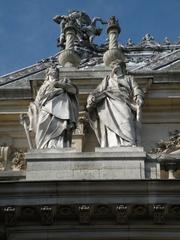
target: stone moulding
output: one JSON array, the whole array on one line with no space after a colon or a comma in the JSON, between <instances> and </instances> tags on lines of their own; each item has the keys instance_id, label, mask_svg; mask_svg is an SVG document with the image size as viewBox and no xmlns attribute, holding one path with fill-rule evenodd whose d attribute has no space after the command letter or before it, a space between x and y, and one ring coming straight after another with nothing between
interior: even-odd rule
<instances>
[{"instance_id":1,"label":"stone moulding","mask_svg":"<svg viewBox=\"0 0 180 240\"><path fill-rule=\"evenodd\" d=\"M177 239L177 233L180 237L180 230L175 227L179 226L180 218L180 208L179 201L180 189L178 181L155 181L151 180L147 181L132 180L110 181L57 181L35 182L0 182L0 226L3 226L3 230L13 227L14 235L20 233L28 234L28 229L31 229L30 233L34 233L45 230L50 230L53 237L54 230L58 228L58 232L62 232L61 228L62 226L67 240L68 238L68 232L74 228L83 236L83 232L91 229L91 232L97 233L98 231L114 235L119 228L129 232L129 225L131 230L138 234L143 233L143 239L148 239L150 229L154 231L153 239L161 239L159 235L166 236L162 233L170 228L171 232L171 239ZM27 230L24 224L29 224ZM173 221L175 225L169 224ZM136 226L133 231L134 222ZM32 227L35 223L36 227Z\"/></svg>"}]
</instances>

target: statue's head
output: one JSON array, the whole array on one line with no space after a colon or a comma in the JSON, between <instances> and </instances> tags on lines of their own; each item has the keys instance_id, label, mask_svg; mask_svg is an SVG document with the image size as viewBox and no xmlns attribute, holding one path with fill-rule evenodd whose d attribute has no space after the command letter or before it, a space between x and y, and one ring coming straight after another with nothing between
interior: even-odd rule
<instances>
[{"instance_id":1,"label":"statue's head","mask_svg":"<svg viewBox=\"0 0 180 240\"><path fill-rule=\"evenodd\" d=\"M116 60L111 63L112 73L113 74L120 75L124 74L122 75L126 74L126 66L125 62L122 61L118 59Z\"/></svg>"},{"instance_id":2,"label":"statue's head","mask_svg":"<svg viewBox=\"0 0 180 240\"><path fill-rule=\"evenodd\" d=\"M48 80L53 81L59 80L58 79L59 75L59 71L56 65L51 65L47 70L46 77L47 75Z\"/></svg>"}]
</instances>

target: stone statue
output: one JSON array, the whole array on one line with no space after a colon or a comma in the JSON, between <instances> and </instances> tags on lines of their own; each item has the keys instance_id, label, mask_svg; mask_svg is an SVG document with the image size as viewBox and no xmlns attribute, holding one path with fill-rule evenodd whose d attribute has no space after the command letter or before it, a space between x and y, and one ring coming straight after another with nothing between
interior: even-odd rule
<instances>
[{"instance_id":1,"label":"stone statue","mask_svg":"<svg viewBox=\"0 0 180 240\"><path fill-rule=\"evenodd\" d=\"M96 23L99 21L102 24L107 24L107 22L102 20L100 17L96 17L91 20L91 18L85 13L86 12L73 10L74 11L70 11L68 15L56 16L53 19L54 21L60 25L61 33L59 40L59 45L64 48L66 39L65 38L65 29L69 22L70 23L71 22L75 28L76 30L76 37L78 42L82 43L86 41L87 42L91 44L92 43L95 36L99 36L101 33L102 29L96 27Z\"/></svg>"},{"instance_id":2,"label":"stone statue","mask_svg":"<svg viewBox=\"0 0 180 240\"><path fill-rule=\"evenodd\" d=\"M35 138L36 148L40 149L47 148L58 148L71 147L72 135L73 130L75 129L78 117L78 99L77 101L78 90L76 86L68 79L59 80L59 71L57 67L51 66L47 71L46 79L43 84L40 88L37 94L35 101L30 105L29 112L29 120L30 118L29 130L34 130L35 134Z\"/></svg>"},{"instance_id":3,"label":"stone statue","mask_svg":"<svg viewBox=\"0 0 180 240\"><path fill-rule=\"evenodd\" d=\"M125 62L116 62L113 67L111 74L105 77L95 90L90 94L87 100L87 108L91 127L92 127L95 132L101 147L107 147L130 146L139 145L138 134L136 128L139 128L141 108L143 101L143 94L137 84L132 77L126 74Z\"/></svg>"}]
</instances>

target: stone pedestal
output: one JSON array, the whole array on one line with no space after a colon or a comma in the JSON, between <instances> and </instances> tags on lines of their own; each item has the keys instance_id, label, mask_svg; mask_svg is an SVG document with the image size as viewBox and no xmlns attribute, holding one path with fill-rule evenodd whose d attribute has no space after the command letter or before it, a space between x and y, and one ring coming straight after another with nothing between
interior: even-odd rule
<instances>
[{"instance_id":1,"label":"stone pedestal","mask_svg":"<svg viewBox=\"0 0 180 240\"><path fill-rule=\"evenodd\" d=\"M124 153L128 153L133 156L133 153L138 153L136 152L142 153L144 152L144 148L143 147L139 147L133 146L135 147L127 146L122 146L120 147L106 147L102 148L98 147L95 148L95 152L115 152Z\"/></svg>"},{"instance_id":2,"label":"stone pedestal","mask_svg":"<svg viewBox=\"0 0 180 240\"><path fill-rule=\"evenodd\" d=\"M96 148L96 152L76 152L72 149L52 150L52 149L37 151L39 150L32 151L26 154L27 166L27 173L26 178L31 181L44 180L109 180L132 179L145 179L145 163L146 154L143 150L143 148L129 147L123 148L100 148Z\"/></svg>"}]
</instances>

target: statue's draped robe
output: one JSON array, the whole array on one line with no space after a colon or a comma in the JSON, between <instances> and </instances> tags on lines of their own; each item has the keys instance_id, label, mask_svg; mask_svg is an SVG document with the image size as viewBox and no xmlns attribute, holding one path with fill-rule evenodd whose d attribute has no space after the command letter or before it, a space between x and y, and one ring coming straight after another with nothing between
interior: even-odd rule
<instances>
[{"instance_id":1,"label":"statue's draped robe","mask_svg":"<svg viewBox=\"0 0 180 240\"><path fill-rule=\"evenodd\" d=\"M137 84L132 77L127 75L117 79L106 76L103 80L93 92L89 96L89 101L94 96L96 100L94 106L92 105L89 109L89 118L91 126L94 130L99 142L102 147L109 147L123 145L136 145L135 126L134 120L135 116L135 105L132 100L136 95L142 95L142 92L139 88Z\"/></svg>"},{"instance_id":2,"label":"statue's draped robe","mask_svg":"<svg viewBox=\"0 0 180 240\"><path fill-rule=\"evenodd\" d=\"M64 143L64 136L65 130L70 131L75 129L78 117L78 107L77 92L77 88L71 84L67 85L67 91L65 91L61 88L56 88L48 89L44 94L40 100L40 104L41 106L38 115L37 127L36 131L36 135L35 139L37 148L58 148L58 147L62 148Z\"/></svg>"}]
</instances>

